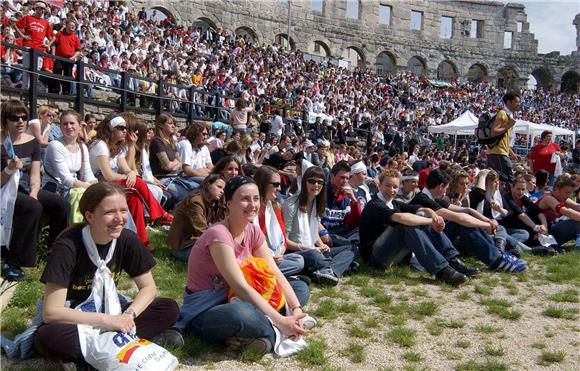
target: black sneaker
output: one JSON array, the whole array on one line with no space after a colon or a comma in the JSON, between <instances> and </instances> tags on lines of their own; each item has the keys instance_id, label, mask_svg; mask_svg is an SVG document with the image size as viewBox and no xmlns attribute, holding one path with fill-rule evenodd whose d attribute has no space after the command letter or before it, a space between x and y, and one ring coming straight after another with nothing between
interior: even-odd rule
<instances>
[{"instance_id":1,"label":"black sneaker","mask_svg":"<svg viewBox=\"0 0 580 371\"><path fill-rule=\"evenodd\" d=\"M450 266L458 272L463 274L469 277L474 276L480 273L480 271L478 268L466 266L461 260L457 258L454 258L449 261L449 266Z\"/></svg>"},{"instance_id":2,"label":"black sneaker","mask_svg":"<svg viewBox=\"0 0 580 371\"><path fill-rule=\"evenodd\" d=\"M339 279L334 273L331 269L327 269L323 270L319 270L314 272L313 275L315 282L321 285L334 286L338 285L339 281Z\"/></svg>"},{"instance_id":3,"label":"black sneaker","mask_svg":"<svg viewBox=\"0 0 580 371\"><path fill-rule=\"evenodd\" d=\"M154 343L163 347L170 346L178 349L184 346L184 340L182 334L178 331L174 329L168 329L164 330L160 333L148 340Z\"/></svg>"},{"instance_id":4,"label":"black sneaker","mask_svg":"<svg viewBox=\"0 0 580 371\"><path fill-rule=\"evenodd\" d=\"M239 351L239 352L247 350L254 352L262 356L267 354L272 351L272 345L270 341L266 338L259 338L253 339L234 337L226 339L226 343L229 349L233 351Z\"/></svg>"},{"instance_id":5,"label":"black sneaker","mask_svg":"<svg viewBox=\"0 0 580 371\"><path fill-rule=\"evenodd\" d=\"M441 281L454 286L458 286L464 283L468 280L468 277L465 275L456 271L455 269L450 266L446 266L446 267L442 269L436 273L436 278Z\"/></svg>"},{"instance_id":6,"label":"black sneaker","mask_svg":"<svg viewBox=\"0 0 580 371\"><path fill-rule=\"evenodd\" d=\"M5 263L3 266L2 271L2 277L9 281L20 281L24 280L26 276L25 274L20 268L16 267L10 265Z\"/></svg>"},{"instance_id":7,"label":"black sneaker","mask_svg":"<svg viewBox=\"0 0 580 371\"><path fill-rule=\"evenodd\" d=\"M292 275L294 276L289 276L287 277L288 281L295 281L297 280L302 281L307 284L306 285L310 286L311 282L311 280L308 276L302 275Z\"/></svg>"},{"instance_id":8,"label":"black sneaker","mask_svg":"<svg viewBox=\"0 0 580 371\"><path fill-rule=\"evenodd\" d=\"M551 256L558 255L558 253L555 249L550 246L544 247L546 246L535 246L537 247L532 247L531 250L532 254L542 256Z\"/></svg>"}]
</instances>

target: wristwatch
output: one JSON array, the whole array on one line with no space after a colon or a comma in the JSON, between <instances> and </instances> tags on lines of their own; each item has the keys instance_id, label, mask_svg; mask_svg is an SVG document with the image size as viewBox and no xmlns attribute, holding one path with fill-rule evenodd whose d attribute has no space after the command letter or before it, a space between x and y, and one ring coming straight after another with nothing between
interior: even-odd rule
<instances>
[{"instance_id":1,"label":"wristwatch","mask_svg":"<svg viewBox=\"0 0 580 371\"><path fill-rule=\"evenodd\" d=\"M135 312L132 308L128 308L122 313L124 314L128 314L132 316L134 320L137 316Z\"/></svg>"}]
</instances>

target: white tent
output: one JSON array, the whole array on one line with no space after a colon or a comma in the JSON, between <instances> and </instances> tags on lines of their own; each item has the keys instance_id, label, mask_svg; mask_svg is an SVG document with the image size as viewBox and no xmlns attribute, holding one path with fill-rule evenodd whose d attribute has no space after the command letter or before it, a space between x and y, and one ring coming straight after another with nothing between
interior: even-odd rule
<instances>
[{"instance_id":1,"label":"white tent","mask_svg":"<svg viewBox=\"0 0 580 371\"><path fill-rule=\"evenodd\" d=\"M431 133L444 133L455 136L460 135L474 135L474 131L478 124L478 118L469 111L465 111L460 117L447 124L438 126L430 126L427 130ZM575 142L575 132L571 130L566 129L555 126L544 124L538 124L522 120L516 120L515 133L520 134L525 134L528 138L528 148L530 143L533 143L533 138L540 135L544 131L551 131L554 136L561 135L569 135L573 136L573 142Z\"/></svg>"}]
</instances>

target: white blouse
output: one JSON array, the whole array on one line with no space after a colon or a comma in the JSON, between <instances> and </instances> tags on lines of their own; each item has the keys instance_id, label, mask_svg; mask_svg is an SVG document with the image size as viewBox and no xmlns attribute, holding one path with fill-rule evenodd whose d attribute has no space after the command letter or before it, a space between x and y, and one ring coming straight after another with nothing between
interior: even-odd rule
<instances>
[{"instance_id":1,"label":"white blouse","mask_svg":"<svg viewBox=\"0 0 580 371\"><path fill-rule=\"evenodd\" d=\"M71 152L67 148L60 140L54 140L49 143L44 161L44 174L42 180L43 187L48 182L55 182L62 185L67 189L72 188L74 181L78 179L85 182L92 182L96 179L90 165L89 156L89 152L85 144L79 144L83 152L81 156L81 151ZM82 167L82 172L79 179L77 175L80 171Z\"/></svg>"}]
</instances>

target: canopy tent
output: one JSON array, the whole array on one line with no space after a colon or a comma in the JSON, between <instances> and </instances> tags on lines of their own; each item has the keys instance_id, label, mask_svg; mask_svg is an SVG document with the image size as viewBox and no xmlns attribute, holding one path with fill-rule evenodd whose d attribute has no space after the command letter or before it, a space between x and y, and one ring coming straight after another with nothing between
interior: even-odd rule
<instances>
[{"instance_id":1,"label":"canopy tent","mask_svg":"<svg viewBox=\"0 0 580 371\"><path fill-rule=\"evenodd\" d=\"M438 126L430 126L427 130L431 133L445 133L457 137L457 135L474 135L474 131L478 124L478 118L469 111L466 111L456 119L447 124ZM516 120L514 131L518 134L525 134L528 138L528 148L530 143L533 143L533 138L540 135L544 131L551 131L554 136L561 135L571 135L573 138L573 142L575 142L575 132L567 129L545 124L538 124L523 120Z\"/></svg>"}]
</instances>

